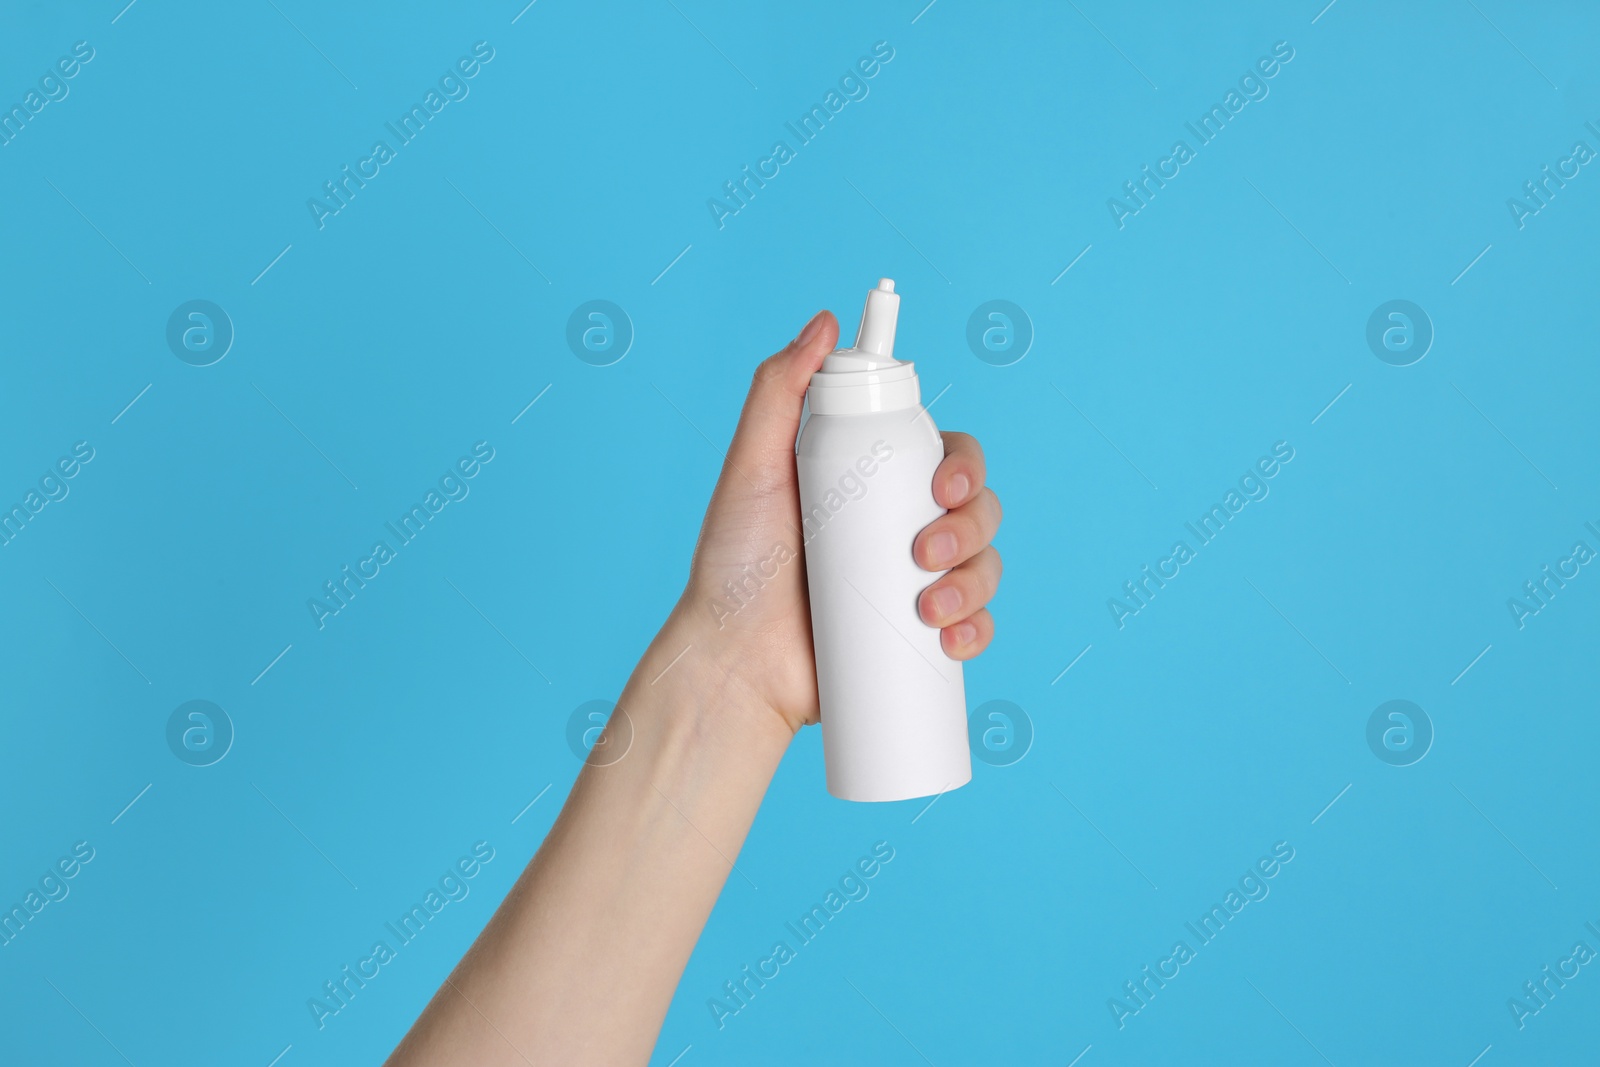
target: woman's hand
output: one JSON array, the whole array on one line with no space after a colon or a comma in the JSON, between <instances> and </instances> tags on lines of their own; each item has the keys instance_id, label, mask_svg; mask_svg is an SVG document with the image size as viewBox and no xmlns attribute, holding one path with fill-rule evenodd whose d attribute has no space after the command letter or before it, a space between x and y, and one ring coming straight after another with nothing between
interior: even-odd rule
<instances>
[{"instance_id":1,"label":"woman's hand","mask_svg":"<svg viewBox=\"0 0 1600 1067\"><path fill-rule=\"evenodd\" d=\"M785 349L759 366L704 522L685 593L636 668L596 749L607 757L587 761L553 828L496 915L390 1059L391 1067L646 1063L693 946L731 872L769 782L799 726L819 718L805 577L794 447L807 383L838 338L837 322L823 311ZM994 624L985 608L1001 571L991 541L1001 514L993 493L984 488L983 455L970 436L945 434L946 456L934 475L933 496L950 511L919 533L912 548L916 561L930 572L953 568L923 591L919 608L927 624L941 626L945 653L962 660L978 654L991 639Z\"/></svg>"},{"instance_id":2,"label":"woman's hand","mask_svg":"<svg viewBox=\"0 0 1600 1067\"><path fill-rule=\"evenodd\" d=\"M761 704L775 711L792 732L819 719L811 629L803 557L795 448L806 387L838 339L838 323L825 310L814 317L791 343L758 366L701 531L688 584L668 626L685 630L692 649L711 656ZM934 499L949 511L920 532L911 546L916 563L931 572L949 570L922 593L918 609L926 624L940 627L942 648L952 659L967 660L981 653L993 637L994 621L985 606L994 595L1001 575L1000 556L991 544L1002 515L997 496L986 485L983 452L971 435L943 433L946 454L933 478Z\"/></svg>"}]
</instances>

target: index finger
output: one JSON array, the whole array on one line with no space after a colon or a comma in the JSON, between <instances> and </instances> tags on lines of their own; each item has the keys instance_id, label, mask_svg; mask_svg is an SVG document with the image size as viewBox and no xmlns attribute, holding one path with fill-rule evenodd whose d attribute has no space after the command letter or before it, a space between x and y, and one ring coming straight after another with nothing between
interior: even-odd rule
<instances>
[{"instance_id":1,"label":"index finger","mask_svg":"<svg viewBox=\"0 0 1600 1067\"><path fill-rule=\"evenodd\" d=\"M953 509L975 498L985 483L986 469L983 451L977 440L969 434L956 431L941 432L946 454L936 470L933 481L934 495L936 502L947 509Z\"/></svg>"}]
</instances>

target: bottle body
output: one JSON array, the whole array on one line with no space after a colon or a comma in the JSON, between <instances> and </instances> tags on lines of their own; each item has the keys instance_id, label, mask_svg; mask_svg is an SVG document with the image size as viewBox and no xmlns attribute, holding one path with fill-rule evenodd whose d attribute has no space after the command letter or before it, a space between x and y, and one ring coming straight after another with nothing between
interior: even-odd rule
<instances>
[{"instance_id":1,"label":"bottle body","mask_svg":"<svg viewBox=\"0 0 1600 1067\"><path fill-rule=\"evenodd\" d=\"M915 534L945 511L933 500L932 477L944 454L942 441L929 414L914 408L846 414L810 414L797 442L797 464L828 789L833 796L852 801L891 801L936 794L966 783L971 776L962 667L943 653L938 629L923 622L917 608L919 595L938 575L919 568L911 553Z\"/></svg>"}]
</instances>

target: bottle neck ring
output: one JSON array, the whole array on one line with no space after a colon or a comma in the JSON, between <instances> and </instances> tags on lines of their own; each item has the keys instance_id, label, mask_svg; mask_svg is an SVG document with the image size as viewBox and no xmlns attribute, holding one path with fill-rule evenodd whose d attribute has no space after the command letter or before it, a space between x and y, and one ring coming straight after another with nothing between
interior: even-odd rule
<instances>
[{"instance_id":1,"label":"bottle neck ring","mask_svg":"<svg viewBox=\"0 0 1600 1067\"><path fill-rule=\"evenodd\" d=\"M905 410L917 407L920 403L920 384L912 363L903 362L881 370L833 372L820 371L812 376L807 398L810 412L817 415L846 415Z\"/></svg>"}]
</instances>

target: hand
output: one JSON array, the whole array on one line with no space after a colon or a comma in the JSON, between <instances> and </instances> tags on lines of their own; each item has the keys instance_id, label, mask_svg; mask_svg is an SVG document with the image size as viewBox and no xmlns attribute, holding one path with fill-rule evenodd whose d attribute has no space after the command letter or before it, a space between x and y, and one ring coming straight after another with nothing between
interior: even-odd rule
<instances>
[{"instance_id":1,"label":"hand","mask_svg":"<svg viewBox=\"0 0 1600 1067\"><path fill-rule=\"evenodd\" d=\"M626 758L588 762L540 849L486 929L395 1052L391 1067L427 1064L646 1063L681 975L793 735L818 714L794 449L806 385L839 336L835 319L822 311L788 347L759 366L703 525L685 593L624 688L603 739L624 723ZM982 652L994 630L986 605L1000 577L999 557L989 545L1001 517L997 499L985 488L983 455L971 437L950 433L932 487L936 502L950 510L914 538L913 558L928 570L952 569L921 594L919 608L927 623L941 627L944 652L961 660Z\"/></svg>"},{"instance_id":2,"label":"hand","mask_svg":"<svg viewBox=\"0 0 1600 1067\"><path fill-rule=\"evenodd\" d=\"M701 531L687 587L670 624L688 628L695 647L712 651L728 675L781 718L791 732L819 720L810 616L802 553L802 530L794 449L806 386L838 339L838 324L830 312L818 313L791 343L758 366ZM933 494L948 512L921 531L912 545L915 561L929 571L950 570L921 593L919 611L925 623L940 627L942 648L952 659L967 660L981 653L993 637L994 620L985 606L995 593L1001 574L1000 556L990 543L1002 518L998 498L986 485L982 450L971 435L943 433L946 455L934 474Z\"/></svg>"}]
</instances>

